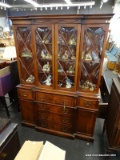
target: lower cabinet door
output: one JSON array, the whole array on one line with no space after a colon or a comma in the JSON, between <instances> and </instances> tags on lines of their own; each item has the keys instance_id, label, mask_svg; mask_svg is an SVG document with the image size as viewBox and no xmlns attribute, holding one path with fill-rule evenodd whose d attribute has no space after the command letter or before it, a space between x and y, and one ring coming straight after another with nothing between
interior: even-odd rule
<instances>
[{"instance_id":1,"label":"lower cabinet door","mask_svg":"<svg viewBox=\"0 0 120 160\"><path fill-rule=\"evenodd\" d=\"M35 124L34 112L33 101L23 100L19 100L20 106L22 117L22 123L27 125L32 126Z\"/></svg>"},{"instance_id":2,"label":"lower cabinet door","mask_svg":"<svg viewBox=\"0 0 120 160\"><path fill-rule=\"evenodd\" d=\"M94 130L96 118L96 112L92 111L90 111L78 108L80 109L77 110L76 125L76 133L78 136L79 137L83 137L83 138L87 137L91 137L92 138Z\"/></svg>"}]
</instances>

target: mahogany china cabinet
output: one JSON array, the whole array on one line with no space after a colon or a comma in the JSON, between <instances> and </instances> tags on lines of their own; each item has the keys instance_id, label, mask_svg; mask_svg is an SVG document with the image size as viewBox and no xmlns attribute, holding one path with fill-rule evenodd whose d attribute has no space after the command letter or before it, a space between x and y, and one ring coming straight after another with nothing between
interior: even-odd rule
<instances>
[{"instance_id":1,"label":"mahogany china cabinet","mask_svg":"<svg viewBox=\"0 0 120 160\"><path fill-rule=\"evenodd\" d=\"M105 15L43 15L35 16L13 17L9 17L12 21L13 25L15 39L20 81L20 85L17 86L21 112L22 114L22 124L33 127L37 130L62 136L72 138L80 138L91 141L94 139L94 131L100 95L99 89L105 48L106 44L109 22L113 14L107 14Z\"/></svg>"}]
</instances>

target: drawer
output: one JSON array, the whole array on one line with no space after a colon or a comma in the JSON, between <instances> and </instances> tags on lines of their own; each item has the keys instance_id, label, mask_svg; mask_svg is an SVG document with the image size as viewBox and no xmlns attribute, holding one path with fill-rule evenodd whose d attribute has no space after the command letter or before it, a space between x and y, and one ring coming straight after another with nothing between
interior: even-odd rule
<instances>
[{"instance_id":1,"label":"drawer","mask_svg":"<svg viewBox=\"0 0 120 160\"><path fill-rule=\"evenodd\" d=\"M60 106L52 105L41 103L37 104L39 103L36 103L37 107L37 112L46 111L50 113L52 113L64 116L69 116L70 117L74 115L75 109L74 108L64 107Z\"/></svg>"},{"instance_id":2,"label":"drawer","mask_svg":"<svg viewBox=\"0 0 120 160\"><path fill-rule=\"evenodd\" d=\"M18 89L18 94L19 98L27 99L32 100L34 99L33 94L34 93L30 90Z\"/></svg>"},{"instance_id":3,"label":"drawer","mask_svg":"<svg viewBox=\"0 0 120 160\"><path fill-rule=\"evenodd\" d=\"M68 125L61 125L53 123L52 123L45 121L38 121L38 126L44 128L46 128L51 130L63 132L68 133L73 133L74 131L73 132L73 127Z\"/></svg>"},{"instance_id":4,"label":"drawer","mask_svg":"<svg viewBox=\"0 0 120 160\"><path fill-rule=\"evenodd\" d=\"M42 102L53 103L54 99L54 96L50 94L38 92L36 92L36 100Z\"/></svg>"},{"instance_id":5,"label":"drawer","mask_svg":"<svg viewBox=\"0 0 120 160\"><path fill-rule=\"evenodd\" d=\"M53 114L52 114L45 112L38 112L38 116L37 114L38 118L38 122L39 120L42 121L43 120L48 121L52 123L63 124L71 125L72 127L73 119L72 117L65 117Z\"/></svg>"},{"instance_id":6,"label":"drawer","mask_svg":"<svg viewBox=\"0 0 120 160\"><path fill-rule=\"evenodd\" d=\"M75 101L74 97L64 96L60 95L56 95L52 94L53 95L45 93L36 92L36 100L42 102L50 103L55 104L67 106L71 106L74 107Z\"/></svg>"},{"instance_id":7,"label":"drawer","mask_svg":"<svg viewBox=\"0 0 120 160\"><path fill-rule=\"evenodd\" d=\"M85 98L78 97L77 102L77 106L83 107L84 108L97 109L98 107L98 101L96 100Z\"/></svg>"},{"instance_id":8,"label":"drawer","mask_svg":"<svg viewBox=\"0 0 120 160\"><path fill-rule=\"evenodd\" d=\"M54 103L59 105L70 106L74 107L75 105L75 101L74 97L62 96L56 95L58 96L55 95L54 99Z\"/></svg>"}]
</instances>

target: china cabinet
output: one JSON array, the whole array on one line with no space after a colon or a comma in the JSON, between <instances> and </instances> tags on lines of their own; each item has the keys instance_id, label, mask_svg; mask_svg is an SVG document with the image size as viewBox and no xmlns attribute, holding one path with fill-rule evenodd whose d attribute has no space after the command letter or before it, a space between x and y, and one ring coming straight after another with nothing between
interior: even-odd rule
<instances>
[{"instance_id":1,"label":"china cabinet","mask_svg":"<svg viewBox=\"0 0 120 160\"><path fill-rule=\"evenodd\" d=\"M99 93L99 87L105 48L108 30L109 21L113 14L108 14L106 15L44 15L36 16L14 17L10 17L13 24L16 47L20 80L20 85L17 86L22 116L22 124L29 126L35 127L37 130L62 136L72 138L76 137L85 139L86 140L93 140L94 131L97 111L98 111Z\"/></svg>"}]
</instances>

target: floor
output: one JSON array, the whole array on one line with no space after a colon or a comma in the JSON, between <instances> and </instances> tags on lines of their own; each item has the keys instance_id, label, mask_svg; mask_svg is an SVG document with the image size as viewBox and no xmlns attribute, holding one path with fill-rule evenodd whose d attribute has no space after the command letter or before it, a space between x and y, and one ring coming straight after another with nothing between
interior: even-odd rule
<instances>
[{"instance_id":1,"label":"floor","mask_svg":"<svg viewBox=\"0 0 120 160\"><path fill-rule=\"evenodd\" d=\"M61 148L62 149L66 150L66 160L105 160L105 156L107 149L106 132L103 136L102 132L104 120L99 118L97 118L97 120L94 134L94 138L95 138L94 142L89 142L78 139L73 140L56 136L50 134L46 134L41 132L35 131L34 129L26 127L21 125L21 113L19 110L18 112L17 103L14 103L9 109L10 114L10 118L13 123L17 123L18 125L18 133L21 146L26 140L37 141L44 141L42 142L48 141ZM111 153L116 155L117 156L112 156L108 159L111 160L120 160L120 152L115 151ZM3 107L0 107L0 116L3 117L7 117L6 113Z\"/></svg>"}]
</instances>

